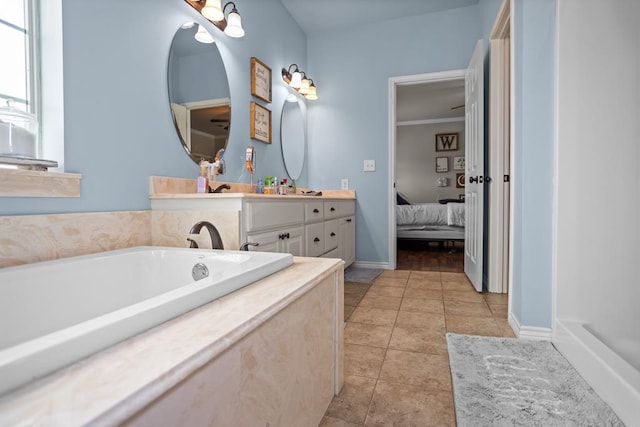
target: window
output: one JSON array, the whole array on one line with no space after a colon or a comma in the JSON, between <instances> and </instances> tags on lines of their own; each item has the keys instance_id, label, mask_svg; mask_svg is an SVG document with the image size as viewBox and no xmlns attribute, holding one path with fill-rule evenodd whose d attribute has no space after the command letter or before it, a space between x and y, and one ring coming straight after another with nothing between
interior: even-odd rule
<instances>
[{"instance_id":1,"label":"window","mask_svg":"<svg viewBox=\"0 0 640 427\"><path fill-rule=\"evenodd\" d=\"M0 42L2 58L0 69L0 106L4 106L7 100L11 100L13 107L36 115L39 126L37 157L58 162L58 168L50 168L49 172L64 172L64 101L63 76L62 0L0 0ZM0 197L9 196L33 196L56 197L55 190L49 191L51 182L47 176L42 176L30 171L0 169ZM56 182L73 181L73 193L79 195L78 174L58 174ZM28 180L20 180L20 174L31 175Z\"/></svg>"}]
</instances>

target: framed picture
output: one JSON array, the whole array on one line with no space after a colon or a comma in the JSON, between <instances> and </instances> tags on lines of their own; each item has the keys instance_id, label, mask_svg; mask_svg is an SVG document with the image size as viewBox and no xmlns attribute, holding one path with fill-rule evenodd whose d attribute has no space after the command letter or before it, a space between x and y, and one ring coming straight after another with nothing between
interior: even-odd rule
<instances>
[{"instance_id":1,"label":"framed picture","mask_svg":"<svg viewBox=\"0 0 640 427\"><path fill-rule=\"evenodd\" d=\"M448 157L436 157L436 172L439 173L448 172L449 170L448 161Z\"/></svg>"},{"instance_id":2,"label":"framed picture","mask_svg":"<svg viewBox=\"0 0 640 427\"><path fill-rule=\"evenodd\" d=\"M456 188L464 188L465 186L465 174L463 173L457 173L456 176Z\"/></svg>"},{"instance_id":3,"label":"framed picture","mask_svg":"<svg viewBox=\"0 0 640 427\"><path fill-rule=\"evenodd\" d=\"M250 107L250 137L268 144L271 144L271 111L265 107L252 101Z\"/></svg>"},{"instance_id":4,"label":"framed picture","mask_svg":"<svg viewBox=\"0 0 640 427\"><path fill-rule=\"evenodd\" d=\"M465 170L465 157L463 156L454 156L453 159L453 170Z\"/></svg>"},{"instance_id":5,"label":"framed picture","mask_svg":"<svg viewBox=\"0 0 640 427\"><path fill-rule=\"evenodd\" d=\"M271 76L271 70L268 66L258 59L252 56L251 61L251 94L256 97L268 103L270 103L272 99Z\"/></svg>"},{"instance_id":6,"label":"framed picture","mask_svg":"<svg viewBox=\"0 0 640 427\"><path fill-rule=\"evenodd\" d=\"M459 148L459 133L441 133L435 135L436 143L436 151L457 151Z\"/></svg>"}]
</instances>

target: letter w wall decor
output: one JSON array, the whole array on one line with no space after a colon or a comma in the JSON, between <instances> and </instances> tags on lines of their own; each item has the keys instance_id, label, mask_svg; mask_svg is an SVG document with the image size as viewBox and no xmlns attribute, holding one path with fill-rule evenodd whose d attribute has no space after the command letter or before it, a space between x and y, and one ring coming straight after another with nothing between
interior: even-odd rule
<instances>
[{"instance_id":1,"label":"letter w wall decor","mask_svg":"<svg viewBox=\"0 0 640 427\"><path fill-rule=\"evenodd\" d=\"M459 133L441 133L435 135L436 143L436 151L455 151L459 149Z\"/></svg>"}]
</instances>

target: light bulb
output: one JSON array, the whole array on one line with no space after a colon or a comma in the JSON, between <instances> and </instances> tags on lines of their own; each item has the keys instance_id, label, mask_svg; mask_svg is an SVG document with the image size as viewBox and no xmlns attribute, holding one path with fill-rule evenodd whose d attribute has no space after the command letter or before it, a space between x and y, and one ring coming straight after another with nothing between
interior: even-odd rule
<instances>
[{"instance_id":1,"label":"light bulb","mask_svg":"<svg viewBox=\"0 0 640 427\"><path fill-rule=\"evenodd\" d=\"M202 8L201 13L204 17L212 21L220 21L224 20L224 14L222 10L221 4L221 0L206 0L205 6Z\"/></svg>"}]
</instances>

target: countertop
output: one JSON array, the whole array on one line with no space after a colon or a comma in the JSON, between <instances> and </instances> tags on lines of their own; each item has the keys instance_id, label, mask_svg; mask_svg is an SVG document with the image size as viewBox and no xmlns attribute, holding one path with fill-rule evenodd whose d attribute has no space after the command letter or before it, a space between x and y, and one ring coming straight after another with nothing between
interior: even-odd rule
<instances>
[{"instance_id":1,"label":"countertop","mask_svg":"<svg viewBox=\"0 0 640 427\"><path fill-rule=\"evenodd\" d=\"M266 199L291 200L317 200L336 199L355 200L355 191L351 190L331 190L329 191L322 191L322 196L315 196L299 194L280 195L234 192L210 193L202 193L204 194L193 193L155 194L150 196L150 199L225 199L234 198L257 199L265 200Z\"/></svg>"},{"instance_id":2,"label":"countertop","mask_svg":"<svg viewBox=\"0 0 640 427\"><path fill-rule=\"evenodd\" d=\"M113 425L121 423L231 346L339 269L343 262L336 259L294 257L292 266L153 328L4 396L0 397L0 425L83 425L89 423Z\"/></svg>"}]
</instances>

